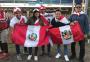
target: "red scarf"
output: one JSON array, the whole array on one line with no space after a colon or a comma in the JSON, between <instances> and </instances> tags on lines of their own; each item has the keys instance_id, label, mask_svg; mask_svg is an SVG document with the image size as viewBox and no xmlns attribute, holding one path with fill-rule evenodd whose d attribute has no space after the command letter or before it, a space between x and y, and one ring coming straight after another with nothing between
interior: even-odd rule
<instances>
[{"instance_id":1,"label":"red scarf","mask_svg":"<svg viewBox=\"0 0 90 62\"><path fill-rule=\"evenodd\" d=\"M64 17L65 16L60 16L57 20L61 21Z\"/></svg>"},{"instance_id":2,"label":"red scarf","mask_svg":"<svg viewBox=\"0 0 90 62\"><path fill-rule=\"evenodd\" d=\"M21 17L18 23L15 23L21 25L25 24L25 19L22 17Z\"/></svg>"},{"instance_id":3,"label":"red scarf","mask_svg":"<svg viewBox=\"0 0 90 62\"><path fill-rule=\"evenodd\" d=\"M24 24L25 22L24 18L21 18L20 20L20 24Z\"/></svg>"}]
</instances>

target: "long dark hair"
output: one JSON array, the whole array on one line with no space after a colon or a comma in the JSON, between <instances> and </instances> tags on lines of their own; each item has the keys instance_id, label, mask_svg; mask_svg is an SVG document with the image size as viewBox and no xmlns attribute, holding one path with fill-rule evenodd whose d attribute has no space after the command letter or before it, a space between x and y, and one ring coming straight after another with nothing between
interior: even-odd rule
<instances>
[{"instance_id":1,"label":"long dark hair","mask_svg":"<svg viewBox=\"0 0 90 62\"><path fill-rule=\"evenodd\" d=\"M42 26L44 26L44 23L41 17L40 12L39 14L39 18L38 16L39 20L39 24ZM34 11L33 13L32 20L33 21L35 22L37 20L37 16L36 18L35 13L39 11Z\"/></svg>"}]
</instances>

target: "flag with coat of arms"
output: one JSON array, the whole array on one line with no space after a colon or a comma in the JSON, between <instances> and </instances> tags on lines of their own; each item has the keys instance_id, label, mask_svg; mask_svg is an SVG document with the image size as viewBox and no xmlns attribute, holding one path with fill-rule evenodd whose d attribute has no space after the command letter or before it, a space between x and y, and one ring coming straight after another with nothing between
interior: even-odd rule
<instances>
[{"instance_id":1,"label":"flag with coat of arms","mask_svg":"<svg viewBox=\"0 0 90 62\"><path fill-rule=\"evenodd\" d=\"M46 31L48 26L40 27L42 26L36 26L26 25L22 25L19 24L15 25L12 35L12 39L15 44L20 45L27 47L34 47L46 45L49 43L49 41L48 43L49 39Z\"/></svg>"},{"instance_id":2,"label":"flag with coat of arms","mask_svg":"<svg viewBox=\"0 0 90 62\"><path fill-rule=\"evenodd\" d=\"M84 35L82 31L78 22L75 22L74 25L68 25L56 28L50 28L49 31L49 35L51 36L51 40L52 39L54 44L71 44L73 42L78 42L84 39Z\"/></svg>"}]
</instances>

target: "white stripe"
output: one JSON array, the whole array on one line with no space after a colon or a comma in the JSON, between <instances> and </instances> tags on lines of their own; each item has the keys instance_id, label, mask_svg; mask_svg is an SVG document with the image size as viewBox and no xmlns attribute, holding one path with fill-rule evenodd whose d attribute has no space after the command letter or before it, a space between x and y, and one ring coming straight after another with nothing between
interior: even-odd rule
<instances>
[{"instance_id":1,"label":"white stripe","mask_svg":"<svg viewBox=\"0 0 90 62\"><path fill-rule=\"evenodd\" d=\"M53 46L53 42L50 36L49 37L49 42L51 46Z\"/></svg>"},{"instance_id":2,"label":"white stripe","mask_svg":"<svg viewBox=\"0 0 90 62\"><path fill-rule=\"evenodd\" d=\"M66 24L70 23L66 17L64 17L64 18L59 21Z\"/></svg>"},{"instance_id":3,"label":"white stripe","mask_svg":"<svg viewBox=\"0 0 90 62\"><path fill-rule=\"evenodd\" d=\"M78 13L75 12L71 14L86 14L82 11Z\"/></svg>"},{"instance_id":4,"label":"white stripe","mask_svg":"<svg viewBox=\"0 0 90 62\"><path fill-rule=\"evenodd\" d=\"M35 24L39 22L39 20L38 18L35 22Z\"/></svg>"},{"instance_id":5,"label":"white stripe","mask_svg":"<svg viewBox=\"0 0 90 62\"><path fill-rule=\"evenodd\" d=\"M38 45L39 41L39 36L40 26L28 26L27 32L26 35L26 39L24 45L26 47L36 47ZM33 33L36 33L37 35L37 39L34 41L30 40L28 36Z\"/></svg>"},{"instance_id":6,"label":"white stripe","mask_svg":"<svg viewBox=\"0 0 90 62\"><path fill-rule=\"evenodd\" d=\"M60 27L59 28L60 32L63 44L72 44L70 43L74 42L73 37L73 35L71 35L71 38L67 40L63 38L62 33L63 32L66 30L68 31L72 31L71 30L69 25L64 26ZM72 33L73 32L71 32L71 33Z\"/></svg>"}]
</instances>

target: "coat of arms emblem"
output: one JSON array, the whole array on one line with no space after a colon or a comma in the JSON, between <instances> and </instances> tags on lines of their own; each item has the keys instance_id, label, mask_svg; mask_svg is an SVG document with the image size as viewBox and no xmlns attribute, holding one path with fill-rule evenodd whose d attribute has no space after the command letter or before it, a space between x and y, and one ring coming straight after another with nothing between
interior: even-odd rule
<instances>
[{"instance_id":1,"label":"coat of arms emblem","mask_svg":"<svg viewBox=\"0 0 90 62\"><path fill-rule=\"evenodd\" d=\"M37 38L37 34L35 33L33 33L28 36L31 41L35 41Z\"/></svg>"},{"instance_id":2,"label":"coat of arms emblem","mask_svg":"<svg viewBox=\"0 0 90 62\"><path fill-rule=\"evenodd\" d=\"M72 35L71 31L64 30L62 33L62 37L66 40L71 39L71 35Z\"/></svg>"}]
</instances>

